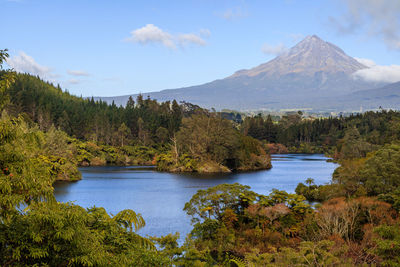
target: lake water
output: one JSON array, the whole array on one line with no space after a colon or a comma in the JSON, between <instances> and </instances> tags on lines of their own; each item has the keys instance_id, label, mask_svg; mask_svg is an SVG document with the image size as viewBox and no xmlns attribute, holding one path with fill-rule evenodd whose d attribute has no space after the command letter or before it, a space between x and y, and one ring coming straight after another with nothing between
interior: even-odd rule
<instances>
[{"instance_id":1,"label":"lake water","mask_svg":"<svg viewBox=\"0 0 400 267\"><path fill-rule=\"evenodd\" d=\"M140 230L139 234L160 236L170 233L180 232L182 242L191 229L190 219L183 210L184 205L198 189L203 189L223 183L239 183L250 186L253 191L262 194L269 194L273 188L293 193L298 183L308 178L313 178L316 184L328 183L334 170L337 166L333 163L327 162L324 155L286 154L284 155L273 155L272 162L273 168L269 170L241 173L210 175L160 173L151 168L147 168L134 166L130 167L90 167L80 168L82 175L82 180L75 182L57 182L54 186L56 199L61 202L75 201L74 203L84 207L103 207L110 213L115 214L124 209L130 209L142 214L146 222L146 226Z\"/></svg>"}]
</instances>

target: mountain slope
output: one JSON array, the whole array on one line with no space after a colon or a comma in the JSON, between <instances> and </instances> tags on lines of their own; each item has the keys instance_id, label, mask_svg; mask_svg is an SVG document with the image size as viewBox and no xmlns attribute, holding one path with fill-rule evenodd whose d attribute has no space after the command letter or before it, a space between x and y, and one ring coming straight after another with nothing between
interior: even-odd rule
<instances>
[{"instance_id":1,"label":"mountain slope","mask_svg":"<svg viewBox=\"0 0 400 267\"><path fill-rule=\"evenodd\" d=\"M387 109L400 109L400 82L396 82L377 89L363 90L355 92L346 96L342 98L343 102L348 105L352 102L359 103L359 106L365 109L377 109L380 107Z\"/></svg>"},{"instance_id":2,"label":"mountain slope","mask_svg":"<svg viewBox=\"0 0 400 267\"><path fill-rule=\"evenodd\" d=\"M239 71L235 73L232 77L247 76L253 77L260 74L267 77L281 76L293 73L303 73L311 76L318 72L333 73L351 73L367 67L344 53L344 51L329 42L325 42L317 36L313 35L307 37L286 53L270 61L252 69Z\"/></svg>"},{"instance_id":3,"label":"mountain slope","mask_svg":"<svg viewBox=\"0 0 400 267\"><path fill-rule=\"evenodd\" d=\"M384 85L353 78L353 73L367 67L357 61L335 45L325 41L314 35L307 37L287 52L268 62L248 70L241 70L226 78L201 85L176 89L170 89L157 92L145 93L144 95L162 101L175 99L179 101L191 102L208 108L213 107L218 109L227 108L243 110L254 109L314 108L321 105L316 103L316 99L327 99L362 90L377 88ZM118 104L125 104L129 96L120 96L122 97L100 98L106 101L114 101Z\"/></svg>"}]
</instances>

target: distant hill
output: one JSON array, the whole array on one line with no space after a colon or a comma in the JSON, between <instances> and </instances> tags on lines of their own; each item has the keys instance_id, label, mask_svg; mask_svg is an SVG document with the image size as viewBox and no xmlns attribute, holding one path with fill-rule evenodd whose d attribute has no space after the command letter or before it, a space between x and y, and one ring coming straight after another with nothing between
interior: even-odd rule
<instances>
[{"instance_id":1,"label":"distant hill","mask_svg":"<svg viewBox=\"0 0 400 267\"><path fill-rule=\"evenodd\" d=\"M310 108L316 110L341 110L340 103L334 103L335 99L339 101L343 97L351 94L355 102L347 103L346 109L357 109L366 101L357 96L357 91L377 89L385 85L384 83L374 83L354 78L353 73L367 67L348 55L341 49L333 44L324 41L315 35L307 37L287 52L268 62L248 70L241 70L226 78L201 85L175 89L169 89L158 92L143 93L143 95L162 101L175 99L179 101L185 101L197 104L203 107L221 109L225 108L242 110L271 109L275 110L293 108ZM95 98L124 105L130 95L113 97L101 97ZM388 99L383 99L381 105L386 105ZM375 100L379 95L379 89L376 93Z\"/></svg>"},{"instance_id":2,"label":"distant hill","mask_svg":"<svg viewBox=\"0 0 400 267\"><path fill-rule=\"evenodd\" d=\"M366 109L377 109L381 107L388 109L400 109L400 82L396 82L385 86L380 88L358 91L345 96L340 98L344 106L352 106L352 103L358 103L361 108Z\"/></svg>"}]
</instances>

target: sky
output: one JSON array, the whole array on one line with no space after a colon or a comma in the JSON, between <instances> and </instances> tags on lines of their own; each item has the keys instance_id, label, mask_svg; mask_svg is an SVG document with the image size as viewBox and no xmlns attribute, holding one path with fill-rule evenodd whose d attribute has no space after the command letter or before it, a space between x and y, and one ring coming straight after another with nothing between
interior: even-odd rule
<instances>
[{"instance_id":1,"label":"sky","mask_svg":"<svg viewBox=\"0 0 400 267\"><path fill-rule=\"evenodd\" d=\"M294 45L308 35L315 35L340 47L349 55L358 59L371 67L363 75L368 79L392 82L400 81L400 0L284 0L280 1L266 0L214 0L148 1L32 0L0 0L1 23L0 38L0 49L9 49L8 66L17 71L30 73L57 84L71 93L80 96L114 96L148 92L201 84L226 77L241 69L248 69L268 61Z\"/></svg>"}]
</instances>

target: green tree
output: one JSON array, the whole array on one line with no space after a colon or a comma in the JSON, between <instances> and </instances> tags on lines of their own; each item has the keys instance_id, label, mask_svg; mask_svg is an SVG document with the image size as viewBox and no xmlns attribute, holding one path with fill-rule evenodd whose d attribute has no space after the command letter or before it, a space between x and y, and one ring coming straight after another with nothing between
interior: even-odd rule
<instances>
[{"instance_id":1,"label":"green tree","mask_svg":"<svg viewBox=\"0 0 400 267\"><path fill-rule=\"evenodd\" d=\"M13 71L9 70L3 70L3 64L9 56L7 48L3 50L0 50L0 110L2 110L9 100L8 94L6 94L6 91L11 85L15 80L15 74Z\"/></svg>"},{"instance_id":2,"label":"green tree","mask_svg":"<svg viewBox=\"0 0 400 267\"><path fill-rule=\"evenodd\" d=\"M126 123L122 123L118 129L118 135L120 142L120 146L124 146L125 143L131 133L129 128L124 124Z\"/></svg>"},{"instance_id":3,"label":"green tree","mask_svg":"<svg viewBox=\"0 0 400 267\"><path fill-rule=\"evenodd\" d=\"M156 251L152 242L136 234L132 229L138 230L145 224L142 217L130 210L123 210L113 217L109 216L103 208L93 208L86 210L79 206L68 203L50 203L40 202L29 206L28 212L14 217L9 224L1 224L0 243L0 263L4 265L73 266L103 266L108 265L117 266L162 266L168 264L168 258L162 256Z\"/></svg>"},{"instance_id":4,"label":"green tree","mask_svg":"<svg viewBox=\"0 0 400 267\"><path fill-rule=\"evenodd\" d=\"M4 219L8 219L17 212L19 205L26 205L43 200L54 201L52 184L55 178L51 176L51 164L45 161L46 157L40 148L43 143L44 134L37 130L29 128L22 118L11 119L3 112L0 122L0 218Z\"/></svg>"},{"instance_id":5,"label":"green tree","mask_svg":"<svg viewBox=\"0 0 400 267\"><path fill-rule=\"evenodd\" d=\"M226 159L234 157L234 153L239 145L237 136L238 136L230 121L213 116L194 115L189 118L184 118L181 128L177 135L178 143L195 158L196 158L202 161L212 160L220 164L224 164Z\"/></svg>"},{"instance_id":6,"label":"green tree","mask_svg":"<svg viewBox=\"0 0 400 267\"><path fill-rule=\"evenodd\" d=\"M243 212L245 208L253 202L258 195L250 190L250 187L236 183L232 184L222 184L209 188L206 190L199 190L196 194L192 196L191 200L185 204L184 210L192 217L192 222L194 223L198 222L202 219L203 220L213 218L218 220L222 218L226 209L231 209L238 213Z\"/></svg>"},{"instance_id":7,"label":"green tree","mask_svg":"<svg viewBox=\"0 0 400 267\"><path fill-rule=\"evenodd\" d=\"M380 149L375 152L366 160L364 165L361 167L359 171L362 183L364 184L368 194L371 195L375 195L389 193L395 191L400 185L400 145L396 144L392 144L384 147Z\"/></svg>"},{"instance_id":8,"label":"green tree","mask_svg":"<svg viewBox=\"0 0 400 267\"><path fill-rule=\"evenodd\" d=\"M159 142L164 143L168 141L169 133L167 129L163 127L159 127L156 132L156 136L157 136Z\"/></svg>"},{"instance_id":9,"label":"green tree","mask_svg":"<svg viewBox=\"0 0 400 267\"><path fill-rule=\"evenodd\" d=\"M351 128L347 130L345 135L342 141L343 144L341 145L340 154L341 159L351 159L356 158L365 157L367 153L373 150L373 146L370 143L366 142L357 129L358 128Z\"/></svg>"},{"instance_id":10,"label":"green tree","mask_svg":"<svg viewBox=\"0 0 400 267\"><path fill-rule=\"evenodd\" d=\"M376 240L376 246L374 250L377 255L383 259L383 266L400 266L400 225L382 225L375 228L374 231L378 236Z\"/></svg>"}]
</instances>

